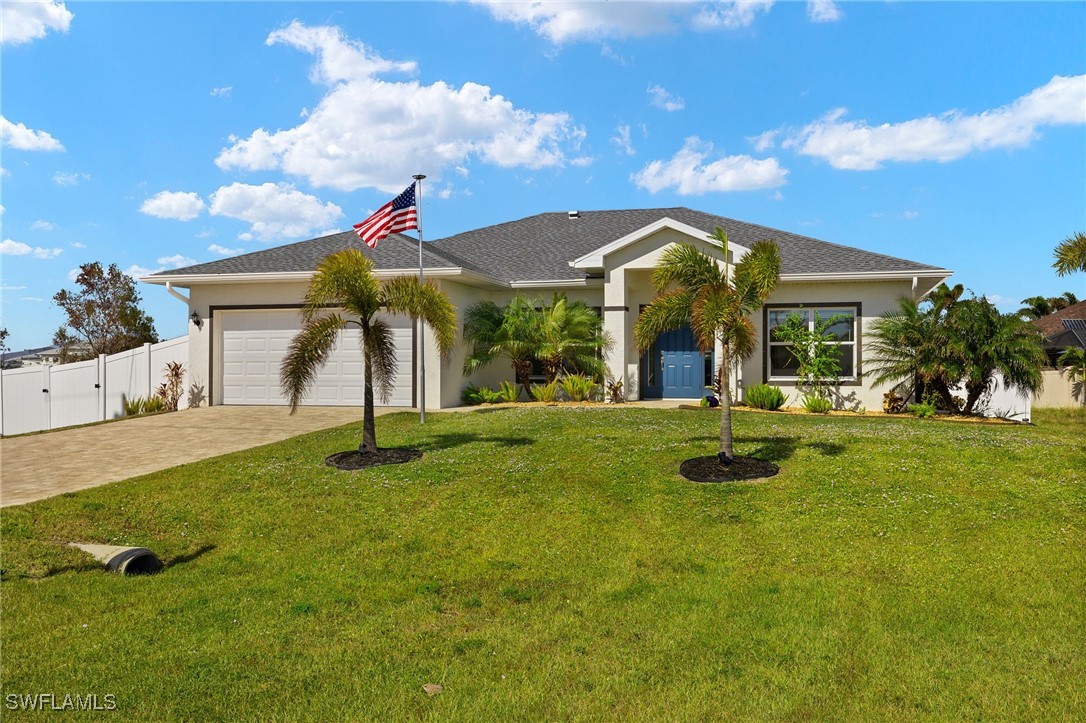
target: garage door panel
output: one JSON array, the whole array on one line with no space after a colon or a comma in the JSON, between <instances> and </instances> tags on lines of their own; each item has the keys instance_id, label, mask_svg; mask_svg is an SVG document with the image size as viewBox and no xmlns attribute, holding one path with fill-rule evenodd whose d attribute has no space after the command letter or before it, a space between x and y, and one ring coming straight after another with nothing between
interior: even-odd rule
<instances>
[{"instance_id":1,"label":"garage door panel","mask_svg":"<svg viewBox=\"0 0 1086 723\"><path fill-rule=\"evenodd\" d=\"M296 310L221 311L223 390L223 404L259 404L280 405L287 404L279 388L279 371L281 363L289 349L290 342L302 325ZM351 328L342 333L302 403L320 405L362 405L364 396L364 373L359 330ZM413 332L410 319L393 316L383 316L392 328L398 364L390 406L410 406L412 402L413 374L411 369Z\"/></svg>"}]
</instances>

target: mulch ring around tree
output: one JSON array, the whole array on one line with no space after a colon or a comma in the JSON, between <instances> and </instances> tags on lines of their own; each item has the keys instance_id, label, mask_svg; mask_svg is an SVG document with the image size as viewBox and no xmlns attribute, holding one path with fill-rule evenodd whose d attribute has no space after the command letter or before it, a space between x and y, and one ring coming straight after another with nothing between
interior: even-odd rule
<instances>
[{"instance_id":1,"label":"mulch ring around tree","mask_svg":"<svg viewBox=\"0 0 1086 723\"><path fill-rule=\"evenodd\" d=\"M779 467L769 462L751 457L735 457L732 465L721 464L716 455L687 459L680 466L680 474L687 479L696 482L745 482L760 481L773 476L779 472Z\"/></svg>"},{"instance_id":2,"label":"mulch ring around tree","mask_svg":"<svg viewBox=\"0 0 1086 723\"><path fill-rule=\"evenodd\" d=\"M379 466L404 463L421 458L423 454L421 450L396 448L379 448L375 451L362 452L355 450L340 452L329 456L324 460L327 466L349 471L358 470Z\"/></svg>"}]
</instances>

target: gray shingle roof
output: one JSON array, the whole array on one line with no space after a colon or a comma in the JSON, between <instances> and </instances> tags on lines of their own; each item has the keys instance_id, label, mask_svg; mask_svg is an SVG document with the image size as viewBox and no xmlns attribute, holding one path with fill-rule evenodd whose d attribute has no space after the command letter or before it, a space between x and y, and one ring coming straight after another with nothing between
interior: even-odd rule
<instances>
[{"instance_id":1,"label":"gray shingle roof","mask_svg":"<svg viewBox=\"0 0 1086 723\"><path fill-rule=\"evenodd\" d=\"M570 219L568 213L547 213L463 233L433 242L437 250L470 259L490 275L508 281L575 279L585 277L585 272L569 267L569 262L667 216L710 234L718 225L727 232L731 242L748 247L757 241L768 238L778 242L782 257L782 274L899 271L937 271L937 267L827 242L783 231L681 207L608 211L582 211L578 218Z\"/></svg>"},{"instance_id":2,"label":"gray shingle roof","mask_svg":"<svg viewBox=\"0 0 1086 723\"><path fill-rule=\"evenodd\" d=\"M466 268L507 282L518 281L573 280L585 278L585 272L569 266L569 262L665 217L669 217L710 234L718 225L728 233L731 242L748 247L760 239L773 239L781 248L782 274L905 271L928 272L941 270L936 267L680 207L668 208L581 212L578 218L570 219L567 212L542 214L458 234L423 245L426 268ZM199 274L269 273L313 270L327 254L354 245L372 258L378 269L416 268L418 263L417 240L401 234L392 234L372 252L349 231L216 261L162 272L161 276Z\"/></svg>"},{"instance_id":3,"label":"gray shingle roof","mask_svg":"<svg viewBox=\"0 0 1086 723\"><path fill-rule=\"evenodd\" d=\"M160 272L161 276L200 274L238 274L312 271L329 254L352 246L360 249L374 261L376 269L414 269L418 267L418 247L417 240L401 234L393 234L378 244L377 250L370 250L351 230L309 240L188 267ZM423 250L424 262L427 268L455 268L461 264L445 255L435 254L430 244L424 244Z\"/></svg>"}]
</instances>

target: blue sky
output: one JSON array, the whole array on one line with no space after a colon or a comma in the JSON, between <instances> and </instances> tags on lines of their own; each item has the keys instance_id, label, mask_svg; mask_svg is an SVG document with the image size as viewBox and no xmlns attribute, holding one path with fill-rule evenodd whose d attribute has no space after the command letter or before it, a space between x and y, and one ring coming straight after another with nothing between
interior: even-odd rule
<instances>
[{"instance_id":1,"label":"blue sky","mask_svg":"<svg viewBox=\"0 0 1086 723\"><path fill-rule=\"evenodd\" d=\"M48 344L64 318L50 300L84 261L114 262L134 274L225 257L348 228L410 183L411 173L425 172L423 223L427 239L542 212L680 205L953 269L954 280L1012 310L1024 296L1072 291L1086 299L1084 275L1060 279L1051 269L1053 246L1086 224L1086 3L617 3L101 3L3 2L1 93L2 316L13 349ZM164 339L184 333L186 309L160 287L141 285L144 303Z\"/></svg>"}]
</instances>

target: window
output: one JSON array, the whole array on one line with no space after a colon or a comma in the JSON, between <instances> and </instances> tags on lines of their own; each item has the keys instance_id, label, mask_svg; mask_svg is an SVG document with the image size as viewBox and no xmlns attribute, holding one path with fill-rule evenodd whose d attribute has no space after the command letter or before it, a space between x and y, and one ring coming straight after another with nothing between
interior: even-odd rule
<instances>
[{"instance_id":1,"label":"window","mask_svg":"<svg viewBox=\"0 0 1086 723\"><path fill-rule=\"evenodd\" d=\"M826 333L834 338L839 344L841 379L855 379L858 363L857 326L856 321L859 315L859 305L836 305L820 307L807 306L785 307L767 307L766 323L767 351L766 367L769 379L797 379L798 364L791 352L789 343L776 338L775 329L786 321L790 315L797 315L813 332L816 323L838 317L837 321L826 329Z\"/></svg>"}]
</instances>

